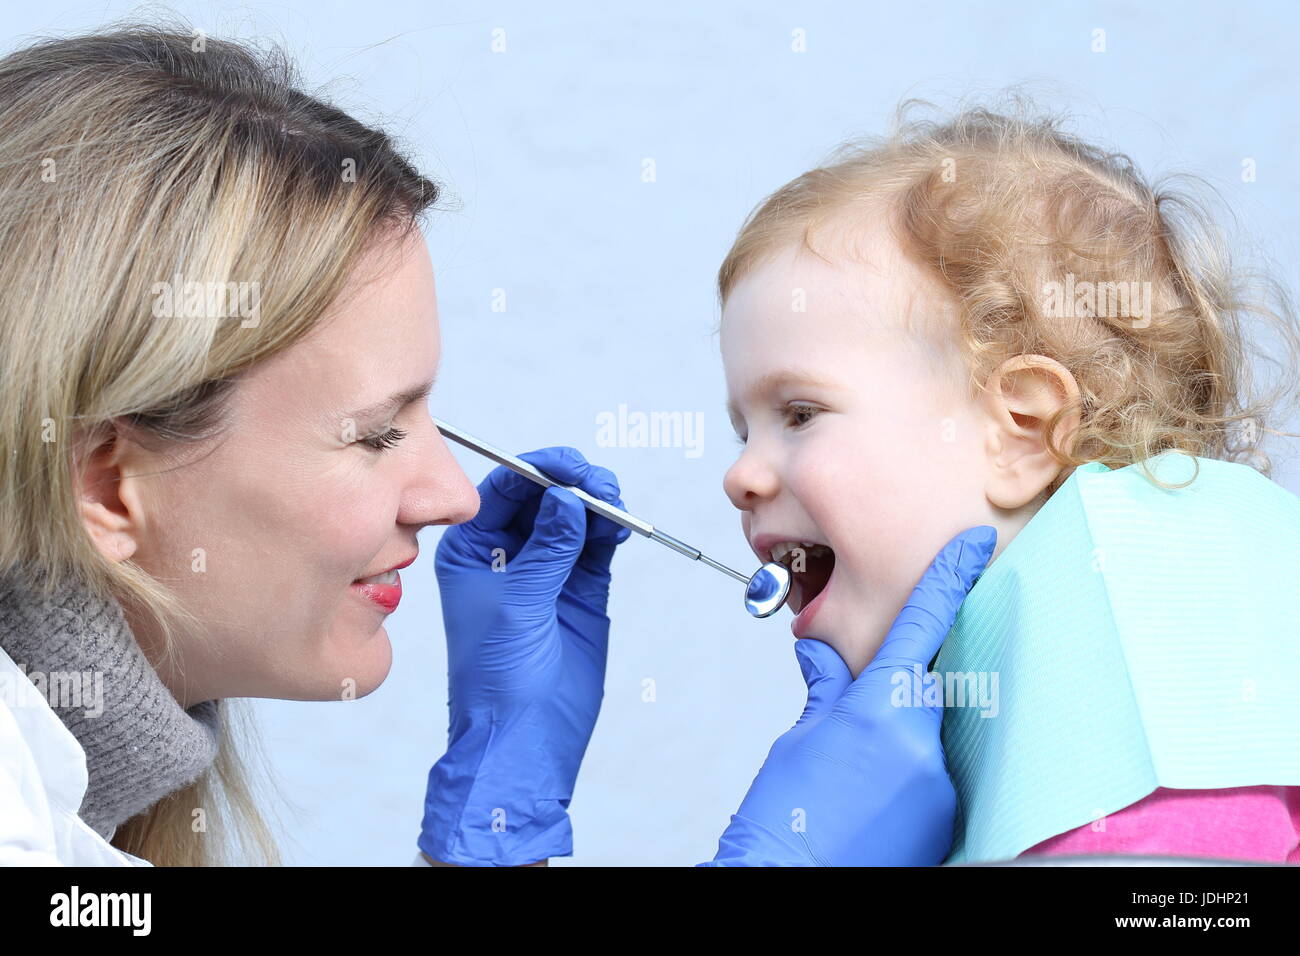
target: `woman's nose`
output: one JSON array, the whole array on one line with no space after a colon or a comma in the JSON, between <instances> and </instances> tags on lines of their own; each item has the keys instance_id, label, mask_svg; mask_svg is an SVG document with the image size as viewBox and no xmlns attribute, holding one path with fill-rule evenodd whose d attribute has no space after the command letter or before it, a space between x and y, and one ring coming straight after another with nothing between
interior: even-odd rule
<instances>
[{"instance_id":1,"label":"woman's nose","mask_svg":"<svg viewBox=\"0 0 1300 956\"><path fill-rule=\"evenodd\" d=\"M766 461L753 445L746 447L724 476L724 491L738 510L752 510L759 501L772 498L777 492L779 481L775 469Z\"/></svg>"},{"instance_id":2,"label":"woman's nose","mask_svg":"<svg viewBox=\"0 0 1300 956\"><path fill-rule=\"evenodd\" d=\"M417 462L418 474L403 496L402 514L398 516L401 523L419 525L453 525L469 521L478 513L480 502L478 492L452 454L444 438L430 420L429 452Z\"/></svg>"}]
</instances>

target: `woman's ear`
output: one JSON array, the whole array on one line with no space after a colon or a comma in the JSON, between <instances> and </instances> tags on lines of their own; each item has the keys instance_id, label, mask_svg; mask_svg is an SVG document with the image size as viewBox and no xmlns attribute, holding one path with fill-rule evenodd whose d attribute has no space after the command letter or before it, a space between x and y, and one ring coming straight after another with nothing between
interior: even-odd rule
<instances>
[{"instance_id":1,"label":"woman's ear","mask_svg":"<svg viewBox=\"0 0 1300 956\"><path fill-rule=\"evenodd\" d=\"M143 514L138 485L140 480L126 467L134 456L135 448L119 428L113 425L106 430L80 440L74 464L73 477L78 506L83 523L99 551L108 559L115 562L130 559L139 546Z\"/></svg>"},{"instance_id":2,"label":"woman's ear","mask_svg":"<svg viewBox=\"0 0 1300 956\"><path fill-rule=\"evenodd\" d=\"M1006 361L991 374L986 384L984 402L988 418L986 443L987 463L986 495L995 507L1013 510L1030 503L1039 497L1064 468L1048 452L1047 421L1062 407L1072 408L1056 425L1057 448L1070 449L1070 435L1080 427L1079 390L1073 375L1060 363L1044 355L1018 355Z\"/></svg>"}]
</instances>

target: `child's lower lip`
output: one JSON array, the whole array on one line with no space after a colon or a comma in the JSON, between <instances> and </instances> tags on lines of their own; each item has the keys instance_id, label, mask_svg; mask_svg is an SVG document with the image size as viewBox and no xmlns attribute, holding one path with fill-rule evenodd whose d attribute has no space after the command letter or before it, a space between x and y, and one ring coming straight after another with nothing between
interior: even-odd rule
<instances>
[{"instance_id":1,"label":"child's lower lip","mask_svg":"<svg viewBox=\"0 0 1300 956\"><path fill-rule=\"evenodd\" d=\"M389 614L398 607L402 593L400 574L398 574L396 582L392 584L365 584L353 583L349 586L357 593L371 603Z\"/></svg>"},{"instance_id":2,"label":"child's lower lip","mask_svg":"<svg viewBox=\"0 0 1300 956\"><path fill-rule=\"evenodd\" d=\"M801 639L807 636L813 620L824 601L829 590L834 580L834 571L814 600L802 608L791 624L792 633L796 638Z\"/></svg>"}]
</instances>

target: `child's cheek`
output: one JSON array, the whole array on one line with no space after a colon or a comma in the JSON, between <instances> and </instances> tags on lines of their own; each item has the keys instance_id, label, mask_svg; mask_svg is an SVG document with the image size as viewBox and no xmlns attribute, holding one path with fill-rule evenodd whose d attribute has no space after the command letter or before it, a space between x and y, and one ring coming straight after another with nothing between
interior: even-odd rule
<instances>
[{"instance_id":1,"label":"child's cheek","mask_svg":"<svg viewBox=\"0 0 1300 956\"><path fill-rule=\"evenodd\" d=\"M889 452L871 453L865 444L840 442L834 455L818 455L818 467L806 469L797 493L810 517L834 545L837 554L834 599L827 602L824 617L815 630L841 655L854 677L873 659L899 612L906 604L920 576L947 538L925 551L945 520L928 480L914 469L926 467L920 462L909 459L907 446Z\"/></svg>"}]
</instances>

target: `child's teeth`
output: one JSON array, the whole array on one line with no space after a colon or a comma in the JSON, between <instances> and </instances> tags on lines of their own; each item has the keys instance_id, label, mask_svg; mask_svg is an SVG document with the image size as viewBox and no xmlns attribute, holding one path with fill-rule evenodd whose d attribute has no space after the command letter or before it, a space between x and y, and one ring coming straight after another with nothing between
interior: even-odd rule
<instances>
[{"instance_id":1,"label":"child's teeth","mask_svg":"<svg viewBox=\"0 0 1300 956\"><path fill-rule=\"evenodd\" d=\"M363 584L392 584L396 583L398 576L398 572L394 569L380 574L359 580L358 583Z\"/></svg>"},{"instance_id":2,"label":"child's teeth","mask_svg":"<svg viewBox=\"0 0 1300 956\"><path fill-rule=\"evenodd\" d=\"M825 546L810 542L782 542L771 547L772 561L780 562L791 553L797 549L802 549L806 554L815 553L820 550L829 550Z\"/></svg>"}]
</instances>

